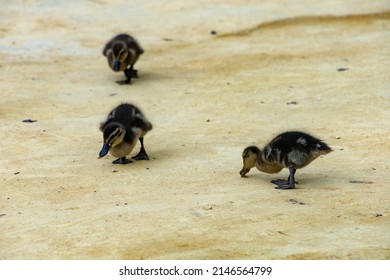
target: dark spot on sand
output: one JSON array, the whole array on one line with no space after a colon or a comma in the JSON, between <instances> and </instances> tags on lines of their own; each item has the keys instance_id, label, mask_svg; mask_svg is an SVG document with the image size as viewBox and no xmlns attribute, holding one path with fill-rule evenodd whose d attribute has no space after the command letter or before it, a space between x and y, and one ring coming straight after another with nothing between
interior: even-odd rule
<instances>
[{"instance_id":1,"label":"dark spot on sand","mask_svg":"<svg viewBox=\"0 0 390 280\"><path fill-rule=\"evenodd\" d=\"M358 184L373 184L373 183L372 181L368 181L354 180L350 180L349 183Z\"/></svg>"},{"instance_id":2,"label":"dark spot on sand","mask_svg":"<svg viewBox=\"0 0 390 280\"><path fill-rule=\"evenodd\" d=\"M295 199L289 199L288 202L290 202L294 204L305 205L305 203L297 200Z\"/></svg>"},{"instance_id":3,"label":"dark spot on sand","mask_svg":"<svg viewBox=\"0 0 390 280\"><path fill-rule=\"evenodd\" d=\"M27 119L23 120L22 121L22 122L29 123L37 122L37 120Z\"/></svg>"}]
</instances>

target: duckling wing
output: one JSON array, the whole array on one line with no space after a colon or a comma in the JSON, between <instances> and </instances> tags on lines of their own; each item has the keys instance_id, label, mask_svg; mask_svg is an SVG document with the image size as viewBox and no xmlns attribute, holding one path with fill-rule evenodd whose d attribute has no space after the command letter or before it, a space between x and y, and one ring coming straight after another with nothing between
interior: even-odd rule
<instances>
[{"instance_id":1,"label":"duckling wing","mask_svg":"<svg viewBox=\"0 0 390 280\"><path fill-rule=\"evenodd\" d=\"M152 124L142 115L136 115L133 120L133 121L132 125L138 128L139 128L145 132L150 131L152 128Z\"/></svg>"},{"instance_id":2,"label":"duckling wing","mask_svg":"<svg viewBox=\"0 0 390 280\"><path fill-rule=\"evenodd\" d=\"M321 154L325 154L331 151L330 147L322 141L306 133L301 132L297 131L293 131L280 134L270 144L274 150L280 151L278 160L284 164L287 167L291 165L295 166L297 168L301 168L307 165Z\"/></svg>"},{"instance_id":3,"label":"duckling wing","mask_svg":"<svg viewBox=\"0 0 390 280\"><path fill-rule=\"evenodd\" d=\"M124 40L129 50L134 50L136 55L137 56L142 55L144 51L136 40L132 37L127 35L127 37L122 39Z\"/></svg>"},{"instance_id":4,"label":"duckling wing","mask_svg":"<svg viewBox=\"0 0 390 280\"><path fill-rule=\"evenodd\" d=\"M276 147L282 150L286 150L294 148L295 149L302 149L307 151L316 150L327 150L331 148L321 140L313 136L303 132L295 131L290 131L280 134L274 138L270 144L272 147Z\"/></svg>"},{"instance_id":5,"label":"duckling wing","mask_svg":"<svg viewBox=\"0 0 390 280\"><path fill-rule=\"evenodd\" d=\"M112 49L113 46L116 41L121 41L125 43L127 45L128 49L130 49L134 50L137 56L142 54L144 51L136 40L131 36L127 34L118 34L109 41L105 46L103 50L103 55L106 56L108 51L108 50Z\"/></svg>"}]
</instances>

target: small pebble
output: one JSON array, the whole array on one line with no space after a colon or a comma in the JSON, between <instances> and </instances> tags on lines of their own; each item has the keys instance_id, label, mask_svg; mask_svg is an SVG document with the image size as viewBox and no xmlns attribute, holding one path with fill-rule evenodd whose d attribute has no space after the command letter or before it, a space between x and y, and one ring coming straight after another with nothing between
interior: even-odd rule
<instances>
[{"instance_id":1,"label":"small pebble","mask_svg":"<svg viewBox=\"0 0 390 280\"><path fill-rule=\"evenodd\" d=\"M213 209L215 205L211 204L211 205L204 206L203 209L207 211L212 210Z\"/></svg>"},{"instance_id":2,"label":"small pebble","mask_svg":"<svg viewBox=\"0 0 390 280\"><path fill-rule=\"evenodd\" d=\"M348 68L338 68L337 71L342 72L348 70Z\"/></svg>"},{"instance_id":3,"label":"small pebble","mask_svg":"<svg viewBox=\"0 0 390 280\"><path fill-rule=\"evenodd\" d=\"M114 169L111 171L114 173L118 172L118 170Z\"/></svg>"},{"instance_id":4,"label":"small pebble","mask_svg":"<svg viewBox=\"0 0 390 280\"><path fill-rule=\"evenodd\" d=\"M384 215L380 213L379 213L373 213L372 215L375 217L380 217Z\"/></svg>"},{"instance_id":5,"label":"small pebble","mask_svg":"<svg viewBox=\"0 0 390 280\"><path fill-rule=\"evenodd\" d=\"M217 32L215 30L211 30L210 33L212 35L217 35Z\"/></svg>"}]
</instances>

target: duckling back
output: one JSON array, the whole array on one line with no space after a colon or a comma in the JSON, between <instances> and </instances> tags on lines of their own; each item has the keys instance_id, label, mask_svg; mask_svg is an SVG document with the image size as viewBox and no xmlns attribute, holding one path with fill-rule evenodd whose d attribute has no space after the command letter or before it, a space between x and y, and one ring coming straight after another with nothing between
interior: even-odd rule
<instances>
[{"instance_id":1,"label":"duckling back","mask_svg":"<svg viewBox=\"0 0 390 280\"><path fill-rule=\"evenodd\" d=\"M280 134L273 139L264 149L263 157L266 162L279 162L285 167L293 166L296 168L300 168L304 167L321 155L325 155L333 150L323 141L313 136L303 132L297 131L288 131Z\"/></svg>"},{"instance_id":2,"label":"duckling back","mask_svg":"<svg viewBox=\"0 0 390 280\"><path fill-rule=\"evenodd\" d=\"M110 40L105 46L103 50L103 56L107 56L109 50L111 50L116 54L118 54L120 50L122 44L124 44L127 48L127 50L131 55L128 56L128 64L131 65L135 64L135 63L138 59L140 55L144 53L144 51L135 38L127 34L122 33L117 35Z\"/></svg>"},{"instance_id":3,"label":"duckling back","mask_svg":"<svg viewBox=\"0 0 390 280\"><path fill-rule=\"evenodd\" d=\"M105 127L112 123L119 123L125 128L126 132L125 136L124 141L128 142L132 142L134 137L134 129L141 129L143 135L144 134L152 129L152 124L145 118L143 114L139 108L131 104L124 103L119 105L110 112L105 122L101 123L100 128L101 131L104 131Z\"/></svg>"}]
</instances>

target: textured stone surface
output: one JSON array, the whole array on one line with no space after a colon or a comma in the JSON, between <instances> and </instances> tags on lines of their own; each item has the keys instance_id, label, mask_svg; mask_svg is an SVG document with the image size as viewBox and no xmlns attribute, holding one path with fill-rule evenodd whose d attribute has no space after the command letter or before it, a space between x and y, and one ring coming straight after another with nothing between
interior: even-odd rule
<instances>
[{"instance_id":1,"label":"textured stone surface","mask_svg":"<svg viewBox=\"0 0 390 280\"><path fill-rule=\"evenodd\" d=\"M13 1L0 9L0 70L1 74L0 95L0 259L390 259L390 178L389 174L390 138L390 6L388 1L325 1L314 5L312 1L241 1L173 1L168 3L146 0L137 5L122 1ZM297 171L298 189L287 191L275 190L269 180L287 176L287 170L271 176L252 170L245 179L240 178L241 152L248 145L263 145L278 133L289 129L305 130L321 138L334 148L334 152ZM141 108L154 125L154 129L144 139L151 160L122 166L111 165L112 157L97 159L103 141L98 125L110 110L120 102L132 102ZM136 65L140 76L131 86L119 86L114 82L123 76L110 71L101 52L105 42L118 32L128 32L136 37L146 51ZM27 118L37 122L21 122Z\"/></svg>"}]
</instances>

